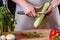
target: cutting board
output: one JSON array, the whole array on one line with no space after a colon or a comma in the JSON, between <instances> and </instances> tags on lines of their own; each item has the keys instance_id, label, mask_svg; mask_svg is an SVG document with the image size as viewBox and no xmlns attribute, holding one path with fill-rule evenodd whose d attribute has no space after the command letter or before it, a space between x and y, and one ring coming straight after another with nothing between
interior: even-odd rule
<instances>
[{"instance_id":1,"label":"cutting board","mask_svg":"<svg viewBox=\"0 0 60 40\"><path fill-rule=\"evenodd\" d=\"M17 40L49 40L49 34L51 30L52 29L33 29L35 30L29 30L19 31L11 32L15 35L16 39ZM27 34L25 33L29 33L32 32L43 33L44 37L40 38L42 37L38 38L27 38L20 35L20 33L22 33Z\"/></svg>"}]
</instances>

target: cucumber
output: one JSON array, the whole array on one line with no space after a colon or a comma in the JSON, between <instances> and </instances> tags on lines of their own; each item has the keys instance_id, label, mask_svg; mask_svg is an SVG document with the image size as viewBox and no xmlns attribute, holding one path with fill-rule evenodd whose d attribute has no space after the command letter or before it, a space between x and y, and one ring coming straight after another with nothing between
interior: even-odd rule
<instances>
[{"instance_id":1,"label":"cucumber","mask_svg":"<svg viewBox=\"0 0 60 40\"><path fill-rule=\"evenodd\" d=\"M34 22L34 26L35 28L39 27L39 26L42 22L45 16L46 15L41 13L44 13L46 11L49 6L49 3L47 2L45 3L44 3L41 9L36 13Z\"/></svg>"}]
</instances>

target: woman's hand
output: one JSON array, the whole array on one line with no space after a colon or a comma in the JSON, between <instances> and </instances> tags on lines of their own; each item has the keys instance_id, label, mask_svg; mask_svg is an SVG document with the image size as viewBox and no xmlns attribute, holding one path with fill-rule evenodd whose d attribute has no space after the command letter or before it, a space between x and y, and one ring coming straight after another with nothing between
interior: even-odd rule
<instances>
[{"instance_id":1,"label":"woman's hand","mask_svg":"<svg viewBox=\"0 0 60 40\"><path fill-rule=\"evenodd\" d=\"M33 8L39 8L41 7L37 7L30 4L25 1L27 0L11 0L13 1L22 7L23 10L26 15L30 17L34 17L35 15L35 9Z\"/></svg>"},{"instance_id":2,"label":"woman's hand","mask_svg":"<svg viewBox=\"0 0 60 40\"><path fill-rule=\"evenodd\" d=\"M60 4L60 0L52 0L51 3L51 4L46 12L46 14L50 13L52 10L54 8Z\"/></svg>"},{"instance_id":3,"label":"woman's hand","mask_svg":"<svg viewBox=\"0 0 60 40\"><path fill-rule=\"evenodd\" d=\"M35 9L33 8L37 8L37 9L41 7L37 7L30 4L26 2L20 6L22 7L22 8L25 14L30 17L34 17L35 15Z\"/></svg>"},{"instance_id":4,"label":"woman's hand","mask_svg":"<svg viewBox=\"0 0 60 40\"><path fill-rule=\"evenodd\" d=\"M34 8L31 4L25 3L21 6L25 14L30 17L34 17L35 15L35 9Z\"/></svg>"}]
</instances>

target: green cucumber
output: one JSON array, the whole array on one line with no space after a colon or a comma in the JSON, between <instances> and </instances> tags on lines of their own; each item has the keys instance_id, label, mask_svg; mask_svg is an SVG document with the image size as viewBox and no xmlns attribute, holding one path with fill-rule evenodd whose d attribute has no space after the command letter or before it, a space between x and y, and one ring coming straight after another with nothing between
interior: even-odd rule
<instances>
[{"instance_id":1,"label":"green cucumber","mask_svg":"<svg viewBox=\"0 0 60 40\"><path fill-rule=\"evenodd\" d=\"M45 3L44 3L41 9L37 12L35 17L34 26L35 28L39 27L39 26L42 22L44 18L45 14L41 14L44 13L46 11L49 6L49 3L47 2Z\"/></svg>"}]
</instances>

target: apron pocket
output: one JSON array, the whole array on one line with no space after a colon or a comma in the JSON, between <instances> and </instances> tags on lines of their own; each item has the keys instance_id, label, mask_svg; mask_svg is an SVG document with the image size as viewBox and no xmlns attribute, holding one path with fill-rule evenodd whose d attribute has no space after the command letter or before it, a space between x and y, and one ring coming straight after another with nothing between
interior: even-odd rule
<instances>
[{"instance_id":1,"label":"apron pocket","mask_svg":"<svg viewBox=\"0 0 60 40\"><path fill-rule=\"evenodd\" d=\"M17 23L15 29L20 30L24 30L33 29L34 27L33 26L34 18L31 18L25 15L16 14L15 18L17 21Z\"/></svg>"}]
</instances>

